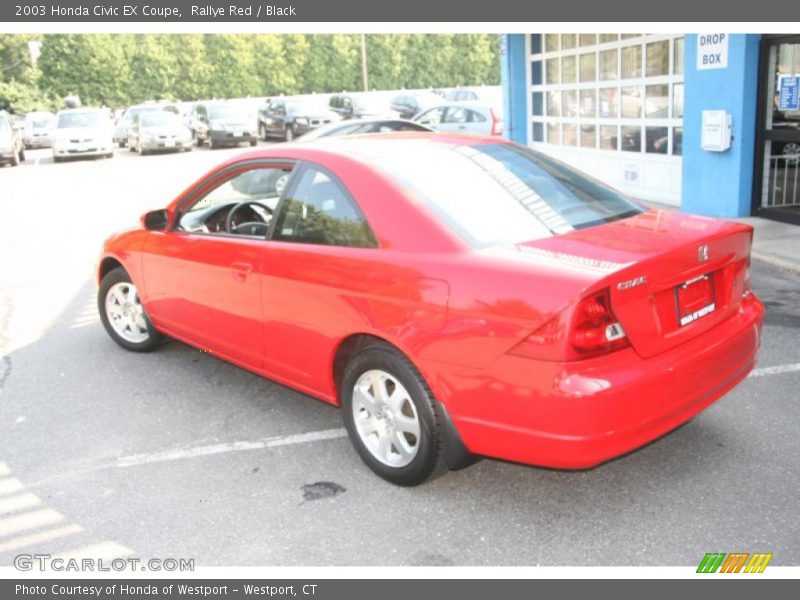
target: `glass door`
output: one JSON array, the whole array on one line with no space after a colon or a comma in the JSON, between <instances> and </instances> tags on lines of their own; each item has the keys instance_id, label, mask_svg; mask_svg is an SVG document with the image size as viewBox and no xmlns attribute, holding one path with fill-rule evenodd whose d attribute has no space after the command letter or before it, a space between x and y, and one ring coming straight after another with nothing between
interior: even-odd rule
<instances>
[{"instance_id":1,"label":"glass door","mask_svg":"<svg viewBox=\"0 0 800 600\"><path fill-rule=\"evenodd\" d=\"M757 129L757 147L755 201L755 213L763 216L800 224L800 36L766 36L762 42L759 105L759 121Z\"/></svg>"}]
</instances>

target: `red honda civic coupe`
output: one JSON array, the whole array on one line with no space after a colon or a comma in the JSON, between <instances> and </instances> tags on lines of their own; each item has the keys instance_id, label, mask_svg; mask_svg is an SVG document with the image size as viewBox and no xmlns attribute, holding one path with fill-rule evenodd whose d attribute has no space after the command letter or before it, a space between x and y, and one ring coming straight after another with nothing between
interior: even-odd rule
<instances>
[{"instance_id":1,"label":"red honda civic coupe","mask_svg":"<svg viewBox=\"0 0 800 600\"><path fill-rule=\"evenodd\" d=\"M755 366L764 308L749 287L749 263L752 229L743 224L641 207L597 181L530 148L497 139L437 134L389 134L321 140L310 144L282 145L239 155L204 175L163 209L144 214L140 228L113 235L106 243L98 268L100 315L109 335L126 350L150 351L167 335L343 409L344 424L359 455L376 474L398 485L417 485L438 471L461 468L480 455L559 469L586 469L635 449L681 425L733 388Z\"/></svg>"}]
</instances>

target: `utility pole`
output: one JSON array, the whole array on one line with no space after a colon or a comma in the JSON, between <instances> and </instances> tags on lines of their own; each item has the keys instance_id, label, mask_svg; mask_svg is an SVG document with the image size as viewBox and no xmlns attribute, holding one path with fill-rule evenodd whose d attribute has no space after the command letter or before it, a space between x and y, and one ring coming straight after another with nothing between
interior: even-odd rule
<instances>
[{"instance_id":1,"label":"utility pole","mask_svg":"<svg viewBox=\"0 0 800 600\"><path fill-rule=\"evenodd\" d=\"M369 91L368 82L368 72L367 59L366 40L366 36L363 32L361 35L361 52L362 74L363 87L364 91Z\"/></svg>"}]
</instances>

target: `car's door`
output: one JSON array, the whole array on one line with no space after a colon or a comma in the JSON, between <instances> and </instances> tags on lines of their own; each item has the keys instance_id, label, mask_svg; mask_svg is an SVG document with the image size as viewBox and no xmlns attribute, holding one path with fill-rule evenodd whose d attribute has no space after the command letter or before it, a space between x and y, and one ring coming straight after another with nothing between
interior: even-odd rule
<instances>
[{"instance_id":1,"label":"car's door","mask_svg":"<svg viewBox=\"0 0 800 600\"><path fill-rule=\"evenodd\" d=\"M418 123L429 127L436 130L440 130L440 126L444 117L446 109L445 107L437 107L428 110L415 117L414 121Z\"/></svg>"},{"instance_id":2,"label":"car's door","mask_svg":"<svg viewBox=\"0 0 800 600\"><path fill-rule=\"evenodd\" d=\"M283 136L286 118L286 105L284 100L279 99L270 102L269 118L267 125L269 132L272 136Z\"/></svg>"},{"instance_id":3,"label":"car's door","mask_svg":"<svg viewBox=\"0 0 800 600\"><path fill-rule=\"evenodd\" d=\"M391 289L397 282L396 274L377 264L377 241L363 214L343 184L330 172L318 166L306 163L295 170L274 217L263 263L265 360L264 367L272 376L312 392L324 393L330 374L330 356L342 330L362 322L361 303L368 302L367 296L377 290Z\"/></svg>"},{"instance_id":4,"label":"car's door","mask_svg":"<svg viewBox=\"0 0 800 600\"><path fill-rule=\"evenodd\" d=\"M212 175L189 195L181 206L169 231L150 235L143 257L144 290L147 308L154 324L166 332L246 366L261 368L263 357L262 272L264 247L271 214L279 201L274 182L294 166L289 163L250 162L234 165ZM226 223L233 207L239 205L232 219L238 230L229 229ZM240 205L244 202L260 204Z\"/></svg>"},{"instance_id":5,"label":"car's door","mask_svg":"<svg viewBox=\"0 0 800 600\"><path fill-rule=\"evenodd\" d=\"M445 131L462 133L469 131L469 110L462 107L451 106L447 110L439 127L440 130Z\"/></svg>"},{"instance_id":6,"label":"car's door","mask_svg":"<svg viewBox=\"0 0 800 600\"><path fill-rule=\"evenodd\" d=\"M129 149L133 150L138 147L139 138L140 120L139 115L134 117L128 130L128 138L127 142Z\"/></svg>"}]
</instances>

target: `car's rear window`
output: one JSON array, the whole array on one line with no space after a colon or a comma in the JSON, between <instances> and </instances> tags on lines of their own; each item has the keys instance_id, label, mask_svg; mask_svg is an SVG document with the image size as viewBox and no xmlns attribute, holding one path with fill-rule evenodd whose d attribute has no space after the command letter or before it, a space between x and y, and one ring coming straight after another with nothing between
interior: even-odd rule
<instances>
[{"instance_id":1,"label":"car's rear window","mask_svg":"<svg viewBox=\"0 0 800 600\"><path fill-rule=\"evenodd\" d=\"M534 240L624 218L642 212L642 208L603 184L551 158L519 145L494 143L463 145L435 143L426 145L415 145L412 151L403 151L398 143L397 151L372 158L373 163L387 172L428 206L448 225L474 247L483 247Z\"/></svg>"}]
</instances>

